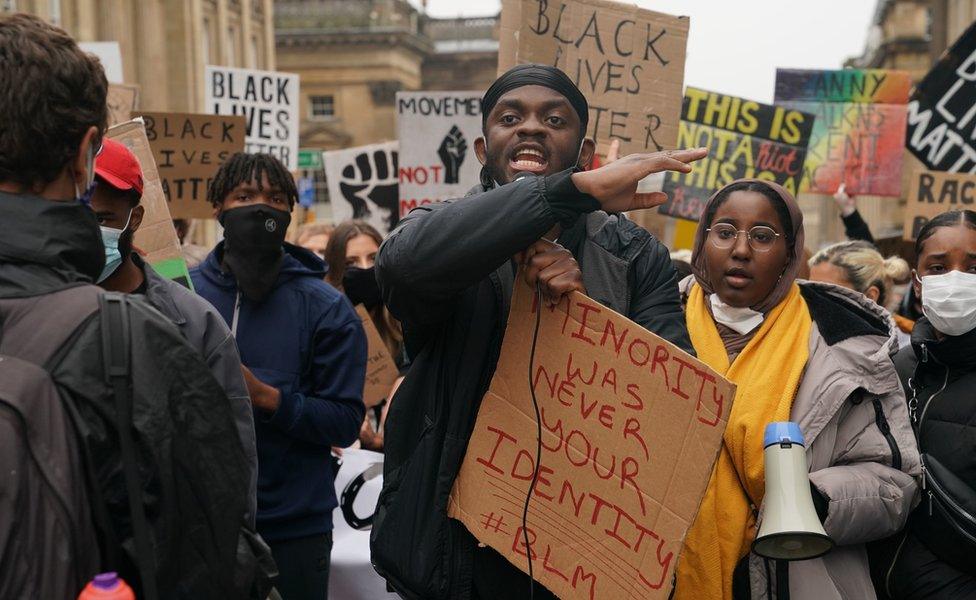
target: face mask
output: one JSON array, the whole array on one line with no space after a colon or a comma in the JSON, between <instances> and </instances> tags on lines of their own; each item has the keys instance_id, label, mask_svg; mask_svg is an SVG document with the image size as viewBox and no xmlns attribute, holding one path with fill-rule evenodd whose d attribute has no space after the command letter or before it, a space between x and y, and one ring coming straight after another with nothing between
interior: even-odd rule
<instances>
[{"instance_id":1,"label":"face mask","mask_svg":"<svg viewBox=\"0 0 976 600\"><path fill-rule=\"evenodd\" d=\"M718 295L713 293L709 298L711 304L712 314L716 322L720 323L743 335L751 331L760 325L764 320L764 314L747 307L740 308L731 306L721 301Z\"/></svg>"},{"instance_id":2,"label":"face mask","mask_svg":"<svg viewBox=\"0 0 976 600\"><path fill-rule=\"evenodd\" d=\"M96 282L101 283L115 272L129 254L130 248L121 248L120 240L127 231L129 223L131 220L132 209L130 209L125 226L121 229L100 226L102 241L105 251L105 265L101 273Z\"/></svg>"},{"instance_id":3,"label":"face mask","mask_svg":"<svg viewBox=\"0 0 976 600\"><path fill-rule=\"evenodd\" d=\"M923 313L936 330L948 336L960 336L976 328L976 274L954 270L944 274L924 276L919 280L922 287L922 299Z\"/></svg>"},{"instance_id":4,"label":"face mask","mask_svg":"<svg viewBox=\"0 0 976 600\"><path fill-rule=\"evenodd\" d=\"M223 211L218 218L224 229L224 264L233 274L243 295L256 302L262 302L271 291L276 281L284 255L282 246L291 217L289 213L276 209L264 204L254 204Z\"/></svg>"},{"instance_id":5,"label":"face mask","mask_svg":"<svg viewBox=\"0 0 976 600\"><path fill-rule=\"evenodd\" d=\"M88 151L86 159L86 165L87 177L86 186L84 192L79 191L77 183L75 183L75 196L77 201L85 206L90 207L91 199L96 186L94 163L95 163L96 151L93 145L90 145Z\"/></svg>"},{"instance_id":6,"label":"face mask","mask_svg":"<svg viewBox=\"0 0 976 600\"><path fill-rule=\"evenodd\" d=\"M346 269L342 279L344 292L354 305L362 304L370 311L381 303L381 296L375 276L375 272L373 267L365 269L351 266Z\"/></svg>"}]
</instances>

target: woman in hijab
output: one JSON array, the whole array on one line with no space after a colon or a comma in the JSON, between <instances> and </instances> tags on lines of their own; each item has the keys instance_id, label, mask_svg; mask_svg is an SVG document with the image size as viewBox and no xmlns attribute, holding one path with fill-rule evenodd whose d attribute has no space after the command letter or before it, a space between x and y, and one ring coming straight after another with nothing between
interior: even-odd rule
<instances>
[{"instance_id":1,"label":"woman in hijab","mask_svg":"<svg viewBox=\"0 0 976 600\"><path fill-rule=\"evenodd\" d=\"M882 308L851 291L834 286L796 281L805 248L802 215L792 195L775 183L741 179L722 188L710 198L698 227L692 261L694 276L682 281L689 333L699 358L738 385L720 453L677 569L676 599L785 598L818 600L875 598L864 543L889 535L902 527L916 495L919 458L909 423L905 399L889 354L897 349L893 324ZM763 437L766 424L778 421L798 422L805 439L810 485L818 515L836 547L824 557L789 563L763 559L749 551L762 519L765 488Z\"/></svg>"}]
</instances>

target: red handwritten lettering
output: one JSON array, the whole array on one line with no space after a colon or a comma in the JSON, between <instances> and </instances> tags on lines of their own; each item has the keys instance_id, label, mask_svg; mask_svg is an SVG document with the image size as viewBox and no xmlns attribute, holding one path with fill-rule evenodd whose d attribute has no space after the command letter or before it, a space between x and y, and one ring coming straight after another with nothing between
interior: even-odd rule
<instances>
[{"instance_id":1,"label":"red handwritten lettering","mask_svg":"<svg viewBox=\"0 0 976 600\"><path fill-rule=\"evenodd\" d=\"M678 374L677 374L675 386L671 388L672 392L685 399L690 399L689 395L682 391L681 386L682 375L686 367L694 368L694 366L686 361L677 356L673 356L674 360L679 364Z\"/></svg>"},{"instance_id":2,"label":"red handwritten lettering","mask_svg":"<svg viewBox=\"0 0 976 600\"><path fill-rule=\"evenodd\" d=\"M578 330L572 333L572 337L578 339L582 340L587 343L595 346L595 342L586 335L587 323L588 317L590 312L600 313L602 311L599 307L582 302L578 302L576 306L579 306L582 312Z\"/></svg>"},{"instance_id":3,"label":"red handwritten lettering","mask_svg":"<svg viewBox=\"0 0 976 600\"><path fill-rule=\"evenodd\" d=\"M638 367L641 367L647 364L650 359L650 346L643 340L635 337L631 342L628 348L628 353L631 363ZM639 348L643 347L643 358L635 358L635 346Z\"/></svg>"},{"instance_id":4,"label":"red handwritten lettering","mask_svg":"<svg viewBox=\"0 0 976 600\"><path fill-rule=\"evenodd\" d=\"M623 344L629 332L629 329L624 329L618 338L617 337L614 324L609 318L605 323L604 332L600 344L605 347L608 337L613 339L613 345L616 355L619 357Z\"/></svg>"},{"instance_id":5,"label":"red handwritten lettering","mask_svg":"<svg viewBox=\"0 0 976 600\"><path fill-rule=\"evenodd\" d=\"M615 407L605 404L601 406L598 417L599 422L606 428L612 430L613 428L613 414L615 411Z\"/></svg>"},{"instance_id":6,"label":"red handwritten lettering","mask_svg":"<svg viewBox=\"0 0 976 600\"><path fill-rule=\"evenodd\" d=\"M639 386L636 384L629 384L625 387L627 392L637 403L631 403L623 402L624 407L640 411L643 410L644 404L639 392Z\"/></svg>"},{"instance_id":7,"label":"red handwritten lettering","mask_svg":"<svg viewBox=\"0 0 976 600\"><path fill-rule=\"evenodd\" d=\"M647 460L649 460L649 451L646 443L640 433L640 423L636 418L630 417L625 423L623 435L624 439L632 437L639 443Z\"/></svg>"},{"instance_id":8,"label":"red handwritten lettering","mask_svg":"<svg viewBox=\"0 0 976 600\"><path fill-rule=\"evenodd\" d=\"M505 472L493 463L498 450L503 440L507 440L515 444L516 439L503 431L492 426L488 426L487 429L498 436L494 447L490 456L487 460L482 457L479 457L475 460L479 463L482 464L499 474L503 474Z\"/></svg>"},{"instance_id":9,"label":"red handwritten lettering","mask_svg":"<svg viewBox=\"0 0 976 600\"><path fill-rule=\"evenodd\" d=\"M654 353L654 358L651 370L652 374L656 372L659 365L661 367L666 386L670 387L668 380L667 361L669 360L670 354L667 348L663 345L658 345Z\"/></svg>"}]
</instances>

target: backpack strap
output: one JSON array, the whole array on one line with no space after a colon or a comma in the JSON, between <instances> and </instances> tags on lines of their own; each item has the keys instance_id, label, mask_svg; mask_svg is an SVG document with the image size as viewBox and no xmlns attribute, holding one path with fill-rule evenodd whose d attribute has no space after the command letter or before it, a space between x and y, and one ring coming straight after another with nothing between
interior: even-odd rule
<instances>
[{"instance_id":1,"label":"backpack strap","mask_svg":"<svg viewBox=\"0 0 976 600\"><path fill-rule=\"evenodd\" d=\"M112 388L115 398L117 426L136 551L136 560L142 583L142 597L146 600L158 600L155 563L148 524L142 499L142 488L132 431L132 401L130 353L130 335L127 299L124 294L108 292L100 296L103 355L105 380Z\"/></svg>"}]
</instances>

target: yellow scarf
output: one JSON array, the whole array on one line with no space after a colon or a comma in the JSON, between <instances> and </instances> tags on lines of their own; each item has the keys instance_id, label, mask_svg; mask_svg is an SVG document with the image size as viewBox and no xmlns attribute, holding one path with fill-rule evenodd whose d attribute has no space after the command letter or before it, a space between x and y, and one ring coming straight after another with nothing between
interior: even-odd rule
<instances>
[{"instance_id":1,"label":"yellow scarf","mask_svg":"<svg viewBox=\"0 0 976 600\"><path fill-rule=\"evenodd\" d=\"M809 356L809 338L812 322L807 305L794 283L785 299L768 313L758 331L731 365L716 326L706 306L706 297L697 284L691 292L686 309L686 320L692 342L700 359L738 385L723 443L697 516L688 533L677 569L676 600L709 600L732 599L732 577L736 564L748 553L755 536L755 513L764 498L764 480L763 439L765 426L770 422L789 420L792 404Z\"/></svg>"}]
</instances>

